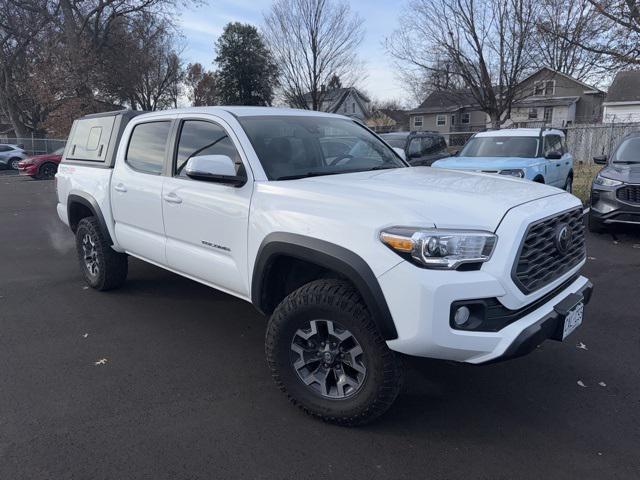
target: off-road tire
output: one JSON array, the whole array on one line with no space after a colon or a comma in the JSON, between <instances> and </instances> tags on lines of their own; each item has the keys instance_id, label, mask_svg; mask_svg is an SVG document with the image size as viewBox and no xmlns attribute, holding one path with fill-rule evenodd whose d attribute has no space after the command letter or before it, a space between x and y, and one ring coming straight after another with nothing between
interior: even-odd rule
<instances>
[{"instance_id":1,"label":"off-road tire","mask_svg":"<svg viewBox=\"0 0 640 480\"><path fill-rule=\"evenodd\" d=\"M80 266L86 281L93 288L100 291L104 291L114 289L119 287L125 282L128 271L128 259L126 254L116 252L109 244L102 232L98 220L94 217L84 217L78 224L76 232L76 249ZM85 252L83 248L83 243L88 236L93 243L93 247L95 250L95 259L97 270L95 274L91 273L85 261Z\"/></svg>"},{"instance_id":2,"label":"off-road tire","mask_svg":"<svg viewBox=\"0 0 640 480\"><path fill-rule=\"evenodd\" d=\"M402 386L403 370L400 357L388 348L358 292L349 282L333 279L323 279L308 283L286 297L271 316L266 333L266 357L276 384L288 397L291 402L308 414L328 422L348 426L354 426L368 423L386 412L395 400ZM358 390L346 398L326 398L303 383L293 366L291 358L291 345L295 333L314 319L323 319L338 323L346 328L360 345L363 351L362 358L366 367L366 376Z\"/></svg>"}]
</instances>

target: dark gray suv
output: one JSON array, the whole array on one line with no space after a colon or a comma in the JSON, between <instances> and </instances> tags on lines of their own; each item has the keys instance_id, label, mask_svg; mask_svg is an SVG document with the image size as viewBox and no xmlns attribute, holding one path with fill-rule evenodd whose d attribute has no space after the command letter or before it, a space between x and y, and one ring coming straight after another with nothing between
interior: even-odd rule
<instances>
[{"instance_id":1,"label":"dark gray suv","mask_svg":"<svg viewBox=\"0 0 640 480\"><path fill-rule=\"evenodd\" d=\"M602 232L608 224L635 224L640 225L640 132L635 132L624 137L613 151L610 157L603 156L594 157L595 163L605 165L595 178L592 185L591 194L591 207L589 217L589 229L594 232Z\"/></svg>"},{"instance_id":2,"label":"dark gray suv","mask_svg":"<svg viewBox=\"0 0 640 480\"><path fill-rule=\"evenodd\" d=\"M402 149L405 153L405 157L408 163L412 166L429 166L437 160L450 156L448 151L446 142L443 136L436 132L425 131L419 132L397 132L381 134L380 137L392 147Z\"/></svg>"}]
</instances>

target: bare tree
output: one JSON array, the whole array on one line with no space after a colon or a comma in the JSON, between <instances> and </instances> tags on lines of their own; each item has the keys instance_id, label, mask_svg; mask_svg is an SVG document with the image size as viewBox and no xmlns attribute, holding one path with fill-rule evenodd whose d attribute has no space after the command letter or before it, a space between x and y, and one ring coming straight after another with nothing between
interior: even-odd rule
<instances>
[{"instance_id":1,"label":"bare tree","mask_svg":"<svg viewBox=\"0 0 640 480\"><path fill-rule=\"evenodd\" d=\"M280 77L280 85L286 102L295 107L316 110L321 108L326 86L334 75L339 77L344 84L352 82L359 75L356 50L362 41L364 32L361 17L352 13L348 3L341 0L275 0L270 10L265 16L264 36L277 64ZM310 103L306 102L305 93L310 93Z\"/></svg>"},{"instance_id":2,"label":"bare tree","mask_svg":"<svg viewBox=\"0 0 640 480\"><path fill-rule=\"evenodd\" d=\"M543 0L540 4L540 9L537 21L538 34L536 38L536 47L533 51L533 59L536 66L540 68L545 66L583 81L598 76L610 66L605 56L597 52L586 50L580 47L581 44L590 43L593 39L600 38L605 34L606 25L589 0Z\"/></svg>"},{"instance_id":3,"label":"bare tree","mask_svg":"<svg viewBox=\"0 0 640 480\"><path fill-rule=\"evenodd\" d=\"M190 101L193 106L201 106L214 105L218 104L217 87L217 81L215 73L205 70L203 66L199 63L194 63L187 66L185 77L184 81L187 89L187 95Z\"/></svg>"},{"instance_id":4,"label":"bare tree","mask_svg":"<svg viewBox=\"0 0 640 480\"><path fill-rule=\"evenodd\" d=\"M387 42L387 48L395 58L415 71L423 71L425 78L429 74L446 74L458 79L482 110L488 114L494 127L499 127L504 118L509 117L512 104L519 94L518 83L531 68L530 56L536 16L536 2L532 0L411 0L409 7L401 19L401 26Z\"/></svg>"}]
</instances>

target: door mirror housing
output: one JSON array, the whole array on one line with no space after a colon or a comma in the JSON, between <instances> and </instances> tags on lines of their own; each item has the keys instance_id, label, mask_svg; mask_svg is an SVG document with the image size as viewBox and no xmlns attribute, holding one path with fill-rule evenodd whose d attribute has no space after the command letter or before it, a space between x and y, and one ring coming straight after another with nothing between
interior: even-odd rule
<instances>
[{"instance_id":1,"label":"door mirror housing","mask_svg":"<svg viewBox=\"0 0 640 480\"><path fill-rule=\"evenodd\" d=\"M602 155L600 156L595 156L594 155L593 160L595 164L605 165L607 162L607 157L606 155Z\"/></svg>"},{"instance_id":2,"label":"door mirror housing","mask_svg":"<svg viewBox=\"0 0 640 480\"><path fill-rule=\"evenodd\" d=\"M231 158L225 155L203 155L189 159L185 167L185 173L190 178L198 180L226 184L238 187L246 183L246 177L237 175L235 164Z\"/></svg>"},{"instance_id":3,"label":"door mirror housing","mask_svg":"<svg viewBox=\"0 0 640 480\"><path fill-rule=\"evenodd\" d=\"M393 147L393 149L402 159L406 161L406 155L404 149L397 147Z\"/></svg>"},{"instance_id":4,"label":"door mirror housing","mask_svg":"<svg viewBox=\"0 0 640 480\"><path fill-rule=\"evenodd\" d=\"M561 159L563 155L562 152L558 151L550 151L552 152L548 152L545 156L546 159L552 160L556 160Z\"/></svg>"}]
</instances>

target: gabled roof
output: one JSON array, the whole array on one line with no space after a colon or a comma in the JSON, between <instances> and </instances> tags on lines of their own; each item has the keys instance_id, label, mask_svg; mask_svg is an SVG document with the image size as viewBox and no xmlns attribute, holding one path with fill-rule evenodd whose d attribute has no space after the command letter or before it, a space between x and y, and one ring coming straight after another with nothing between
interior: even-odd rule
<instances>
[{"instance_id":1,"label":"gabled roof","mask_svg":"<svg viewBox=\"0 0 640 480\"><path fill-rule=\"evenodd\" d=\"M362 109L366 110L363 104L370 102L369 98L361 92L356 87L345 87L347 88L342 88L327 90L321 96L321 100L324 102L329 102L332 106L326 111L331 112L336 112L349 94L353 92L354 96L359 103ZM312 102L311 92L308 92L303 95L304 100L308 103Z\"/></svg>"},{"instance_id":2,"label":"gabled roof","mask_svg":"<svg viewBox=\"0 0 640 480\"><path fill-rule=\"evenodd\" d=\"M458 90L454 91L434 91L428 96L418 108L409 111L410 114L429 113L443 113L454 112L462 108L474 109L479 107L472 94L467 90Z\"/></svg>"},{"instance_id":3,"label":"gabled roof","mask_svg":"<svg viewBox=\"0 0 640 480\"><path fill-rule=\"evenodd\" d=\"M533 77L546 70L551 73L557 75L562 76L574 82L595 93L604 93L603 91L591 85L585 83L572 77L571 76L555 70L548 67L542 67L518 83L521 85Z\"/></svg>"},{"instance_id":4,"label":"gabled roof","mask_svg":"<svg viewBox=\"0 0 640 480\"><path fill-rule=\"evenodd\" d=\"M623 71L618 73L610 87L606 99L606 103L613 102L631 102L636 101L640 102L640 70L634 70L632 71Z\"/></svg>"}]
</instances>

